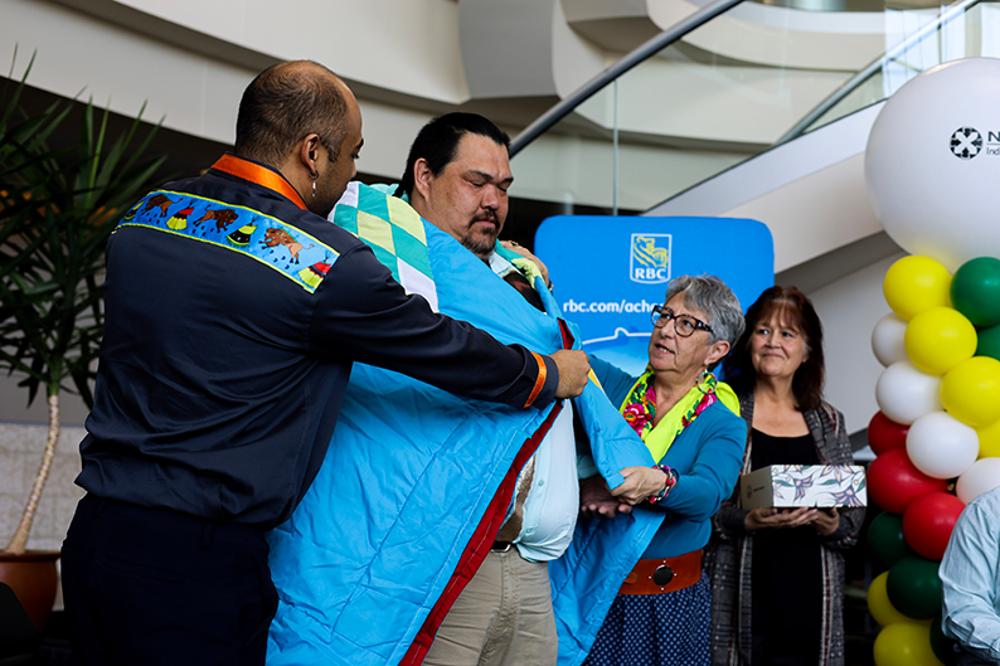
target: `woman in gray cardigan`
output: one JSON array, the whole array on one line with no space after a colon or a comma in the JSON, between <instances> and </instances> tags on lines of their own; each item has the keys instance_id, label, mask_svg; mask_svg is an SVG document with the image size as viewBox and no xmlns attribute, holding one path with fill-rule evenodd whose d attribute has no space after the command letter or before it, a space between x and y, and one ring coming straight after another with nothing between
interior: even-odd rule
<instances>
[{"instance_id":1,"label":"woman in gray cardigan","mask_svg":"<svg viewBox=\"0 0 1000 666\"><path fill-rule=\"evenodd\" d=\"M716 535L711 560L713 595L713 663L719 665L843 665L844 659L842 608L844 571L843 552L854 545L864 517L863 509L758 509L743 511L736 498L724 503L715 519ZM798 289L777 286L767 289L748 311L746 332L725 364L725 376L741 396L741 413L748 426L749 433L743 472L773 464L801 464L852 463L852 453L841 413L821 399L824 373L821 325L812 305Z\"/></svg>"}]
</instances>

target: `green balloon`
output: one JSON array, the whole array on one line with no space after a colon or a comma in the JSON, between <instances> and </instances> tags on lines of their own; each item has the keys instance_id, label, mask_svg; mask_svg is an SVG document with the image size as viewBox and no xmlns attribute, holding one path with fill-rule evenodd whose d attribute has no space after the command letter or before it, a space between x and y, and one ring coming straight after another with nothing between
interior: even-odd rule
<instances>
[{"instance_id":1,"label":"green balloon","mask_svg":"<svg viewBox=\"0 0 1000 666\"><path fill-rule=\"evenodd\" d=\"M902 519L899 515L883 512L874 519L870 525L867 534L870 549L878 565L883 569L887 569L911 552L906 545L902 529Z\"/></svg>"},{"instance_id":2,"label":"green balloon","mask_svg":"<svg viewBox=\"0 0 1000 666\"><path fill-rule=\"evenodd\" d=\"M887 592L890 601L897 610L910 618L919 619L931 619L940 611L943 597L942 587L938 574L938 563L916 556L911 555L901 559L889 569L887 581Z\"/></svg>"},{"instance_id":3,"label":"green balloon","mask_svg":"<svg viewBox=\"0 0 1000 666\"><path fill-rule=\"evenodd\" d=\"M1000 360L1000 324L989 328L982 329L978 333L978 342L976 352L976 356L988 356Z\"/></svg>"},{"instance_id":4,"label":"green balloon","mask_svg":"<svg viewBox=\"0 0 1000 666\"><path fill-rule=\"evenodd\" d=\"M951 298L954 307L971 321L976 327L989 327L1000 323L1000 259L992 257L979 257L966 262L956 271L951 286Z\"/></svg>"},{"instance_id":5,"label":"green balloon","mask_svg":"<svg viewBox=\"0 0 1000 666\"><path fill-rule=\"evenodd\" d=\"M955 666L960 658L962 651L958 643L944 635L941 627L942 617L939 612L931 622L930 629L930 641L932 649L935 655L946 666Z\"/></svg>"}]
</instances>

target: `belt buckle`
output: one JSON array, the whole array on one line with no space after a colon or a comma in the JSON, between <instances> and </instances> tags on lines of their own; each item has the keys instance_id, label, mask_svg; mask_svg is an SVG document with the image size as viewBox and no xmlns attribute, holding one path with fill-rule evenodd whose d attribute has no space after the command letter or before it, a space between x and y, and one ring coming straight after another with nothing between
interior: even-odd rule
<instances>
[{"instance_id":1,"label":"belt buckle","mask_svg":"<svg viewBox=\"0 0 1000 666\"><path fill-rule=\"evenodd\" d=\"M664 587L672 581L676 575L672 568L664 562L655 569L650 578L654 583L661 587Z\"/></svg>"},{"instance_id":2,"label":"belt buckle","mask_svg":"<svg viewBox=\"0 0 1000 666\"><path fill-rule=\"evenodd\" d=\"M495 541L492 546L490 550L495 553L504 553L509 552L514 545L512 541Z\"/></svg>"}]
</instances>

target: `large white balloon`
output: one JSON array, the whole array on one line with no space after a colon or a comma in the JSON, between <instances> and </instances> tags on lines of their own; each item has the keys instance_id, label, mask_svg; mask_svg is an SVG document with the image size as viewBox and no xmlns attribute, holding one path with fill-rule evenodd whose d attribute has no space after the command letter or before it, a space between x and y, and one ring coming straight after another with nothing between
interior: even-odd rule
<instances>
[{"instance_id":1,"label":"large white balloon","mask_svg":"<svg viewBox=\"0 0 1000 666\"><path fill-rule=\"evenodd\" d=\"M901 87L885 104L871 130L865 156L866 181L875 212L889 236L908 252L933 257L952 270L973 257L998 254L1000 246L1000 224L995 223L1000 206L1000 90L1000 60L992 58L970 58L946 63L925 71Z\"/></svg>"},{"instance_id":2,"label":"large white balloon","mask_svg":"<svg viewBox=\"0 0 1000 666\"><path fill-rule=\"evenodd\" d=\"M897 362L907 360L907 356L904 344L904 337L907 324L891 313L884 316L874 327L871 338L872 351L880 363L886 367Z\"/></svg>"},{"instance_id":3,"label":"large white balloon","mask_svg":"<svg viewBox=\"0 0 1000 666\"><path fill-rule=\"evenodd\" d=\"M956 488L956 494L963 502L968 503L981 494L1000 486L1000 458L991 457L978 460L963 474L959 478Z\"/></svg>"},{"instance_id":4,"label":"large white balloon","mask_svg":"<svg viewBox=\"0 0 1000 666\"><path fill-rule=\"evenodd\" d=\"M882 372L876 384L876 400L882 412L891 420L907 426L923 415L942 410L939 397L940 378L922 373L907 361L901 361L891 365Z\"/></svg>"},{"instance_id":5,"label":"large white balloon","mask_svg":"<svg viewBox=\"0 0 1000 666\"><path fill-rule=\"evenodd\" d=\"M978 435L976 431L944 412L932 412L915 420L908 431L906 439L906 448L907 454L914 466L925 474L934 478L948 479L960 476L976 461L979 449Z\"/></svg>"}]
</instances>

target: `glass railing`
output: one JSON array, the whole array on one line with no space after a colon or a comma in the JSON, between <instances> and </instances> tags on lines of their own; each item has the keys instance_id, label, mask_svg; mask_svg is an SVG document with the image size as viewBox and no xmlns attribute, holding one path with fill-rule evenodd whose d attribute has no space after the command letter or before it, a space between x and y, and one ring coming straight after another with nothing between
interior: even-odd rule
<instances>
[{"instance_id":1,"label":"glass railing","mask_svg":"<svg viewBox=\"0 0 1000 666\"><path fill-rule=\"evenodd\" d=\"M747 1L730 0L708 4L625 58L533 124L512 144L513 167L518 179L510 192L515 196L558 203L562 209L646 210L702 181L763 152L884 99L917 74L937 64L966 56L1000 56L1000 1L965 0L933 6L879 4L876 11L805 9Z\"/></svg>"}]
</instances>

